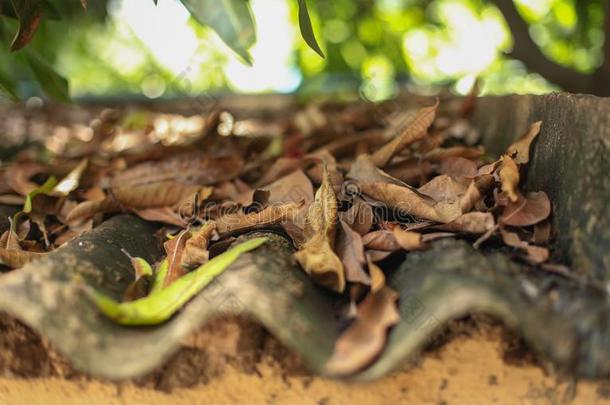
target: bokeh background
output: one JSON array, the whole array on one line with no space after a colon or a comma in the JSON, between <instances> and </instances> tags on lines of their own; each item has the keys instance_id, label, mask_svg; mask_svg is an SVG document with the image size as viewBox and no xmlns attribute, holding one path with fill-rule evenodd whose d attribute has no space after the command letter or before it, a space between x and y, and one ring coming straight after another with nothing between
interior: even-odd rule
<instances>
[{"instance_id":1,"label":"bokeh background","mask_svg":"<svg viewBox=\"0 0 610 405\"><path fill-rule=\"evenodd\" d=\"M508 55L513 45L513 38L502 14L491 2L480 0L321 0L308 2L315 31L326 57L322 59L304 43L299 32L296 0L250 0L257 27L257 42L251 49L254 64L250 68L222 42L214 31L196 23L178 0L159 0L156 7L151 0L89 1L89 9L85 12L77 1L58 21L45 20L31 45L49 61L57 71L69 80L71 96L76 98L121 97L165 98L200 95L205 92L222 93L298 92L302 94L337 93L356 90L365 98L375 101L390 98L403 88L431 93L444 86L459 94L467 93L479 77L481 94L518 93L543 93L559 89ZM519 12L529 26L529 34L547 57L553 61L584 73L591 73L601 64L603 56L603 0L514 0ZM20 94L26 97L41 93L37 83L30 76L19 55L10 53L5 43L0 49L0 74L16 77ZM3 17L3 29L14 32L17 23Z\"/></svg>"}]
</instances>

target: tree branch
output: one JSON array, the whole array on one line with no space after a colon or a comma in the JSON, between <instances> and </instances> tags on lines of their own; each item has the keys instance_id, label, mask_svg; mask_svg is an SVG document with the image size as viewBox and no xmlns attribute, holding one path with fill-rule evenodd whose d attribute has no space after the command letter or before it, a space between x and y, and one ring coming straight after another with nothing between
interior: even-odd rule
<instances>
[{"instance_id":1,"label":"tree branch","mask_svg":"<svg viewBox=\"0 0 610 405\"><path fill-rule=\"evenodd\" d=\"M512 0L490 0L500 11L503 15L512 33L514 42L513 49L510 55L524 63L528 69L541 75L551 82L558 85L567 91L575 93L587 93L591 92L591 76L560 65L550 60L545 56L529 34L528 26L527 22L523 20Z\"/></svg>"}]
</instances>

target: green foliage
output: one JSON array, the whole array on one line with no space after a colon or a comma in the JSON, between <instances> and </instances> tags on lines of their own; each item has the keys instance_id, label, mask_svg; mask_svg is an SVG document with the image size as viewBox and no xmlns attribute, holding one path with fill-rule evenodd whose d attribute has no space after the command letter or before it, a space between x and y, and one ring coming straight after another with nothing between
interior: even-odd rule
<instances>
[{"instance_id":1,"label":"green foliage","mask_svg":"<svg viewBox=\"0 0 610 405\"><path fill-rule=\"evenodd\" d=\"M254 22L248 2L243 0L180 0L189 11L194 19L203 25L209 26L216 31L220 38L236 52L247 64L252 65L252 61L248 50L256 41L256 35Z\"/></svg>"}]
</instances>

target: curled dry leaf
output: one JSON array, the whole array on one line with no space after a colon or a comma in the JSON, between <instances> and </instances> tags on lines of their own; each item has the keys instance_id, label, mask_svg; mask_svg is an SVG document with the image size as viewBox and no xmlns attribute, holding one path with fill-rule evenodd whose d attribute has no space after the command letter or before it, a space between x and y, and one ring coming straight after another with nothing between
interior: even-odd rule
<instances>
[{"instance_id":1,"label":"curled dry leaf","mask_svg":"<svg viewBox=\"0 0 610 405\"><path fill-rule=\"evenodd\" d=\"M374 220L374 214L371 206L360 198L354 197L351 207L345 212L341 212L339 215L342 221L349 225L356 232L361 235L366 234L372 227Z\"/></svg>"},{"instance_id":2,"label":"curled dry leaf","mask_svg":"<svg viewBox=\"0 0 610 405\"><path fill-rule=\"evenodd\" d=\"M436 202L431 198L409 188L387 183L377 182L363 183L360 185L363 193L385 204L390 208L399 210L403 214L408 214L417 217L443 223L451 222L462 214L460 204L456 202Z\"/></svg>"},{"instance_id":3,"label":"curled dry leaf","mask_svg":"<svg viewBox=\"0 0 610 405\"><path fill-rule=\"evenodd\" d=\"M191 236L187 241L181 259L181 265L186 268L194 268L208 261L209 257L208 247L209 243L216 233L216 223L212 221L206 221L199 227L193 231L191 231Z\"/></svg>"},{"instance_id":4,"label":"curled dry leaf","mask_svg":"<svg viewBox=\"0 0 610 405\"><path fill-rule=\"evenodd\" d=\"M425 137L428 129L434 121L439 104L438 98L433 106L423 108L419 110L413 120L408 123L397 137L393 139L375 152L371 157L373 164L378 167L382 167L388 164L395 155L411 144Z\"/></svg>"},{"instance_id":5,"label":"curled dry leaf","mask_svg":"<svg viewBox=\"0 0 610 405\"><path fill-rule=\"evenodd\" d=\"M485 196L492 187L494 183L494 178L490 173L485 175L481 175L472 180L465 193L460 200L461 211L464 213L472 211L477 205L482 205L482 202Z\"/></svg>"},{"instance_id":6,"label":"curled dry leaf","mask_svg":"<svg viewBox=\"0 0 610 405\"><path fill-rule=\"evenodd\" d=\"M339 338L335 344L334 352L326 364L325 368L328 373L334 375L347 375L357 372L372 362L381 352L385 346L387 330L401 319L395 304L398 299L398 293L387 286L378 291L367 296L358 307L358 317Z\"/></svg>"},{"instance_id":7,"label":"curled dry leaf","mask_svg":"<svg viewBox=\"0 0 610 405\"><path fill-rule=\"evenodd\" d=\"M538 135L541 129L542 121L539 121L532 124L529 128L526 133L522 135L519 139L509 146L506 152L507 155L514 159L515 163L520 164L527 164L529 161L530 148L533 141Z\"/></svg>"},{"instance_id":8,"label":"curled dry leaf","mask_svg":"<svg viewBox=\"0 0 610 405\"><path fill-rule=\"evenodd\" d=\"M504 191L512 202L516 202L519 198L519 194L518 187L520 178L519 174L519 170L517 165L513 159L509 156L506 155L502 157L499 173L501 184L502 191Z\"/></svg>"},{"instance_id":9,"label":"curled dry leaf","mask_svg":"<svg viewBox=\"0 0 610 405\"><path fill-rule=\"evenodd\" d=\"M258 212L254 212L247 214L242 213L230 214L225 215L216 220L217 231L221 234L225 234L235 232L242 232L248 230L254 229L259 227L272 225L294 220L303 204L303 201L297 203L291 202L290 203L276 204L271 205Z\"/></svg>"},{"instance_id":10,"label":"curled dry leaf","mask_svg":"<svg viewBox=\"0 0 610 405\"><path fill-rule=\"evenodd\" d=\"M541 222L549 217L551 210L551 204L549 198L542 190L538 192L532 192L528 193L524 196L520 196L516 202L509 202L499 219L502 224L514 226L529 226Z\"/></svg>"},{"instance_id":11,"label":"curled dry leaf","mask_svg":"<svg viewBox=\"0 0 610 405\"><path fill-rule=\"evenodd\" d=\"M339 221L340 225L338 231L336 247L336 251L344 266L346 280L353 283L359 283L367 285L371 284L371 279L364 269L366 262L362 237L343 221Z\"/></svg>"},{"instance_id":12,"label":"curled dry leaf","mask_svg":"<svg viewBox=\"0 0 610 405\"><path fill-rule=\"evenodd\" d=\"M165 242L163 246L167 257L168 267L167 274L163 282L163 288L167 287L176 280L183 276L187 271L182 265L182 255L187 241L190 236L190 230L186 229L181 231L175 236Z\"/></svg>"},{"instance_id":13,"label":"curled dry leaf","mask_svg":"<svg viewBox=\"0 0 610 405\"><path fill-rule=\"evenodd\" d=\"M345 288L345 276L342 262L333 251L337 218L337 202L328 171L325 168L323 182L316 192L314 200L309 209L305 226L305 242L301 245L299 251L295 252L295 257L302 267L316 282L337 292L342 292Z\"/></svg>"},{"instance_id":14,"label":"curled dry leaf","mask_svg":"<svg viewBox=\"0 0 610 405\"><path fill-rule=\"evenodd\" d=\"M507 230L500 227L500 232L503 240L506 245L520 249L527 253L527 258L532 262L537 264L545 262L549 258L549 253L548 249L542 247L531 245L525 241L521 240L518 234Z\"/></svg>"}]
</instances>

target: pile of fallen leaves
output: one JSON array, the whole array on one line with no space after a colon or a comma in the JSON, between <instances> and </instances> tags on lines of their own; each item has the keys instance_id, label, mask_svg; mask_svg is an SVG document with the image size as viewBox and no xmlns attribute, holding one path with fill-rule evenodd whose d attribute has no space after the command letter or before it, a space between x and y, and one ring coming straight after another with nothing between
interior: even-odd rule
<instances>
[{"instance_id":1,"label":"pile of fallen leaves","mask_svg":"<svg viewBox=\"0 0 610 405\"><path fill-rule=\"evenodd\" d=\"M396 105L310 105L289 116L274 119L236 119L228 110L190 117L134 111L105 111L88 126L72 125L49 133L42 149L34 145L0 167L0 204L16 205L22 209L11 218L11 227L0 238L0 261L15 269L61 246L103 222L110 215L127 212L164 225L160 232L166 253L163 283L165 288L227 250L236 237L251 230L272 229L285 233L294 243L298 264L316 283L346 297L350 305L340 314L348 324L327 367L332 374L349 374L369 364L383 348L388 329L400 319L395 305L400 296L385 284L386 273L396 270L391 257L426 248L437 238L463 238L478 248L501 248L518 259L537 265L548 260L550 202L544 191L521 193L519 186L530 157L530 148L542 125L537 121L495 161L478 145L478 133L468 124L467 115L472 108L473 97L441 109L440 102L417 108L402 109ZM153 271L133 257L137 281L125 292L124 301L138 300L150 293L150 286L140 282Z\"/></svg>"}]
</instances>

